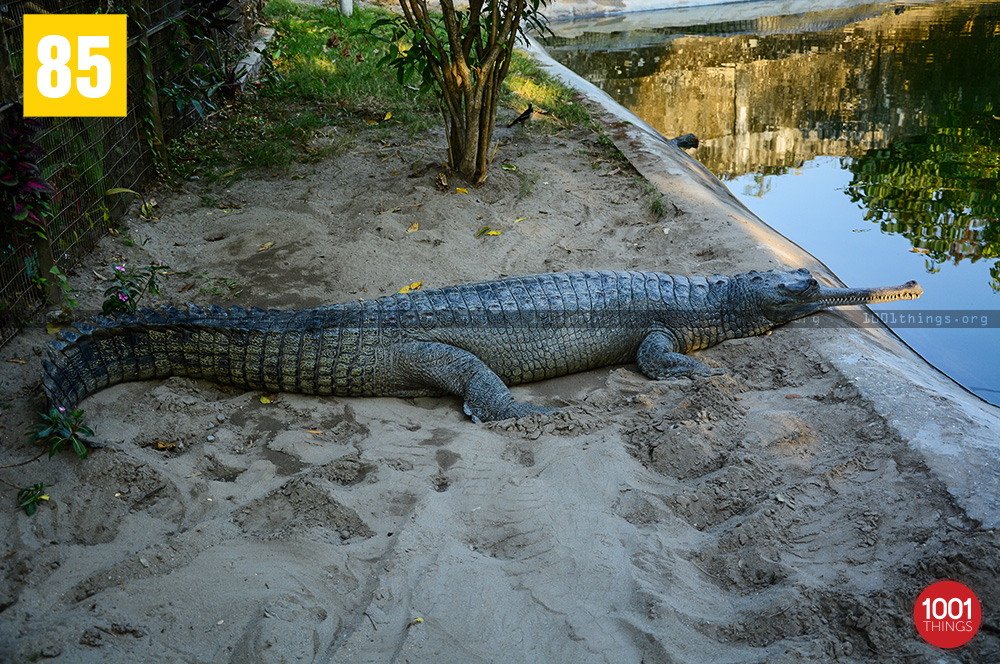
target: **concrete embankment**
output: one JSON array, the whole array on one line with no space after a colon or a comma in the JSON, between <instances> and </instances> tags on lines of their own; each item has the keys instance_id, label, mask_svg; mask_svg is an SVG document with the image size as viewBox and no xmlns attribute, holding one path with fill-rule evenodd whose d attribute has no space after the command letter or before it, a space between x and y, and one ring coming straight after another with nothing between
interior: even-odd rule
<instances>
[{"instance_id":1,"label":"concrete embankment","mask_svg":"<svg viewBox=\"0 0 1000 664\"><path fill-rule=\"evenodd\" d=\"M861 311L843 311L837 314L854 324L835 329L815 330L819 349L913 448L922 454L927 464L969 516L991 528L1000 525L1000 410L971 394L921 358L887 328L859 325L864 315ZM639 118L610 98L607 94L553 60L539 43L533 41L529 49L548 71L579 91L592 105L603 110L613 141L641 174L668 196L696 202L707 223L735 218L761 252L787 266L804 267L835 285L842 283L820 260L778 233L741 204L715 176Z\"/></svg>"}]
</instances>

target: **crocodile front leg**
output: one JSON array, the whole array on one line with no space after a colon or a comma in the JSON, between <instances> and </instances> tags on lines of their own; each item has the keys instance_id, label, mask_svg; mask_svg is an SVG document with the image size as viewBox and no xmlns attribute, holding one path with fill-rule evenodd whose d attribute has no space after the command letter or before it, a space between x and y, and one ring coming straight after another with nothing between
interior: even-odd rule
<instances>
[{"instance_id":1,"label":"crocodile front leg","mask_svg":"<svg viewBox=\"0 0 1000 664\"><path fill-rule=\"evenodd\" d=\"M720 375L725 372L721 369L709 367L700 362L681 353L677 352L678 345L672 336L662 331L653 331L644 339L637 353L637 363L644 374L653 379L671 379L687 377Z\"/></svg>"},{"instance_id":2,"label":"crocodile front leg","mask_svg":"<svg viewBox=\"0 0 1000 664\"><path fill-rule=\"evenodd\" d=\"M499 420L526 416L535 413L551 413L553 409L515 400L507 387L493 370L472 353L454 346L437 342L406 342L394 347L392 351L392 362L398 383L406 389L427 387L456 395L464 399L464 410L475 422Z\"/></svg>"}]
</instances>

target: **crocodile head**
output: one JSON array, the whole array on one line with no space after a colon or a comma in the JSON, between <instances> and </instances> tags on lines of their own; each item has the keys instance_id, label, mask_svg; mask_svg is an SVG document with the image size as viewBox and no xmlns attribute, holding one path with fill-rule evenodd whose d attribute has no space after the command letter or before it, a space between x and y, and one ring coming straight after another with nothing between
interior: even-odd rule
<instances>
[{"instance_id":1,"label":"crocodile head","mask_svg":"<svg viewBox=\"0 0 1000 664\"><path fill-rule=\"evenodd\" d=\"M761 313L776 326L805 316L825 308L837 306L873 304L915 299L923 293L922 289L915 280L899 286L864 288L838 288L821 285L805 268L794 271L775 271L751 273L751 286Z\"/></svg>"}]
</instances>

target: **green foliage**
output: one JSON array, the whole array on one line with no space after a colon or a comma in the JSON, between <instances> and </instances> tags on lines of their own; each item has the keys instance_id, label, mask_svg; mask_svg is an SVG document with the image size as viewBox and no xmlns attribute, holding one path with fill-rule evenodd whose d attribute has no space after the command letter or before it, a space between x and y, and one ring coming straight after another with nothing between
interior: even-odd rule
<instances>
[{"instance_id":1,"label":"green foliage","mask_svg":"<svg viewBox=\"0 0 1000 664\"><path fill-rule=\"evenodd\" d=\"M48 454L50 458L68 446L72 448L82 460L87 457L87 448L83 437L93 435L93 431L82 424L84 413L81 409L68 410L62 407L53 407L46 413L40 413L42 421L33 425L29 429L29 444L40 444L48 446Z\"/></svg>"},{"instance_id":2,"label":"green foliage","mask_svg":"<svg viewBox=\"0 0 1000 664\"><path fill-rule=\"evenodd\" d=\"M411 133L428 128L436 108L432 96L402 85L388 76L381 62L387 51L385 31L374 26L392 15L388 11L372 8L358 8L349 18L328 7L316 7L284 0L275 0L268 4L265 13L276 31L272 47L272 63L277 76L268 78L258 91L261 95L274 98L324 102L352 114L373 114L380 119L391 110L393 123L411 127Z\"/></svg>"},{"instance_id":3,"label":"green foliage","mask_svg":"<svg viewBox=\"0 0 1000 664\"><path fill-rule=\"evenodd\" d=\"M518 36L524 35L525 25L542 25L544 20L540 13L541 0L470 0L467 10L456 9L452 0L442 0L439 13L430 13L426 0L399 0L403 16L391 16L378 20L371 28L372 37L384 42L386 49L378 64L396 69L397 80L402 86L415 75L420 78L420 90L435 90L439 109L446 126L449 164L460 176L478 185L487 177L496 112L503 83L508 74L513 50Z\"/></svg>"},{"instance_id":4,"label":"green foliage","mask_svg":"<svg viewBox=\"0 0 1000 664\"><path fill-rule=\"evenodd\" d=\"M45 238L47 220L51 213L50 202L55 190L42 176L37 161L42 154L42 148L33 141L41 125L35 120L21 117L20 113L14 112L0 124L0 231L7 235L17 235L24 237L33 233Z\"/></svg>"},{"instance_id":5,"label":"green foliage","mask_svg":"<svg viewBox=\"0 0 1000 664\"><path fill-rule=\"evenodd\" d=\"M213 276L207 271L197 274L190 271L176 273L179 276L193 278L201 282L199 290L202 294L230 299L237 297L242 294L242 288L238 282L231 278Z\"/></svg>"},{"instance_id":6,"label":"green foliage","mask_svg":"<svg viewBox=\"0 0 1000 664\"><path fill-rule=\"evenodd\" d=\"M78 306L77 300L73 297L72 293L77 292L69 283L67 276L56 266L51 266L50 272L58 287L62 295L64 306L72 309Z\"/></svg>"},{"instance_id":7,"label":"green foliage","mask_svg":"<svg viewBox=\"0 0 1000 664\"><path fill-rule=\"evenodd\" d=\"M38 505L43 501L49 500L49 496L45 493L46 485L39 482L28 487L19 490L17 496L17 509L24 509L27 516L32 516L37 510Z\"/></svg>"},{"instance_id":8,"label":"green foliage","mask_svg":"<svg viewBox=\"0 0 1000 664\"><path fill-rule=\"evenodd\" d=\"M147 293L161 295L159 280L169 268L163 262L145 267L139 267L118 265L114 266L114 285L106 289L102 312L106 314L116 311L121 311L132 313L136 311L143 296Z\"/></svg>"},{"instance_id":9,"label":"green foliage","mask_svg":"<svg viewBox=\"0 0 1000 664\"><path fill-rule=\"evenodd\" d=\"M854 177L847 190L853 201L863 203L868 209L866 218L879 223L883 231L903 234L916 247L924 250L935 263L1000 257L1000 125L991 106L978 113L958 110L953 103L948 112L933 120L933 130L882 149L873 150L853 160L850 167ZM1000 291L1000 262L991 268L992 287Z\"/></svg>"},{"instance_id":10,"label":"green foliage","mask_svg":"<svg viewBox=\"0 0 1000 664\"><path fill-rule=\"evenodd\" d=\"M229 61L233 55L220 46L219 35L225 33L235 42L229 29L235 21L222 16L228 9L228 0L195 0L187 4L187 11L181 16L171 19L172 32L169 44L170 62L174 77L172 81L160 88L159 93L172 101L178 114L183 115L189 107L194 109L200 118L215 110L220 96L232 97L237 73ZM208 61L201 61L195 57L202 50L208 54Z\"/></svg>"},{"instance_id":11,"label":"green foliage","mask_svg":"<svg viewBox=\"0 0 1000 664\"><path fill-rule=\"evenodd\" d=\"M377 65L380 48L355 35L388 13L377 9L360 8L347 18L332 9L276 0L267 5L266 15L276 32L268 48L269 64L254 90L265 102L250 96L222 105L211 118L168 146L175 174L186 179L196 175L213 179L236 177L241 169L284 169L294 162L315 162L348 150L363 127L403 129L412 136L433 126L435 106L431 96L398 84ZM321 132L324 141L312 141Z\"/></svg>"},{"instance_id":12,"label":"green foliage","mask_svg":"<svg viewBox=\"0 0 1000 664\"><path fill-rule=\"evenodd\" d=\"M126 193L136 195L142 200L142 204L140 208L140 216L146 219L152 218L154 204L152 201L148 201L142 193L126 188L113 188L105 191L105 195L108 196Z\"/></svg>"}]
</instances>

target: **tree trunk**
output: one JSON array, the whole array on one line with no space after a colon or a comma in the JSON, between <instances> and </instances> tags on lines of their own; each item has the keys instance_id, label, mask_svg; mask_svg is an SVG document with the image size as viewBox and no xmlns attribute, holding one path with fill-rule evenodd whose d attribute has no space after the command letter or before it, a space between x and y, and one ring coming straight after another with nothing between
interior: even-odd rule
<instances>
[{"instance_id":1,"label":"tree trunk","mask_svg":"<svg viewBox=\"0 0 1000 664\"><path fill-rule=\"evenodd\" d=\"M430 77L440 90L439 103L447 132L449 165L459 177L478 186L486 180L490 161L489 157L500 89L506 75L521 19L527 0L471 0L468 12L460 14L456 11L453 0L441 0L442 20L445 30L444 40L436 33L425 0L399 0L404 16L413 34L421 38L417 42L427 63Z\"/></svg>"}]
</instances>

